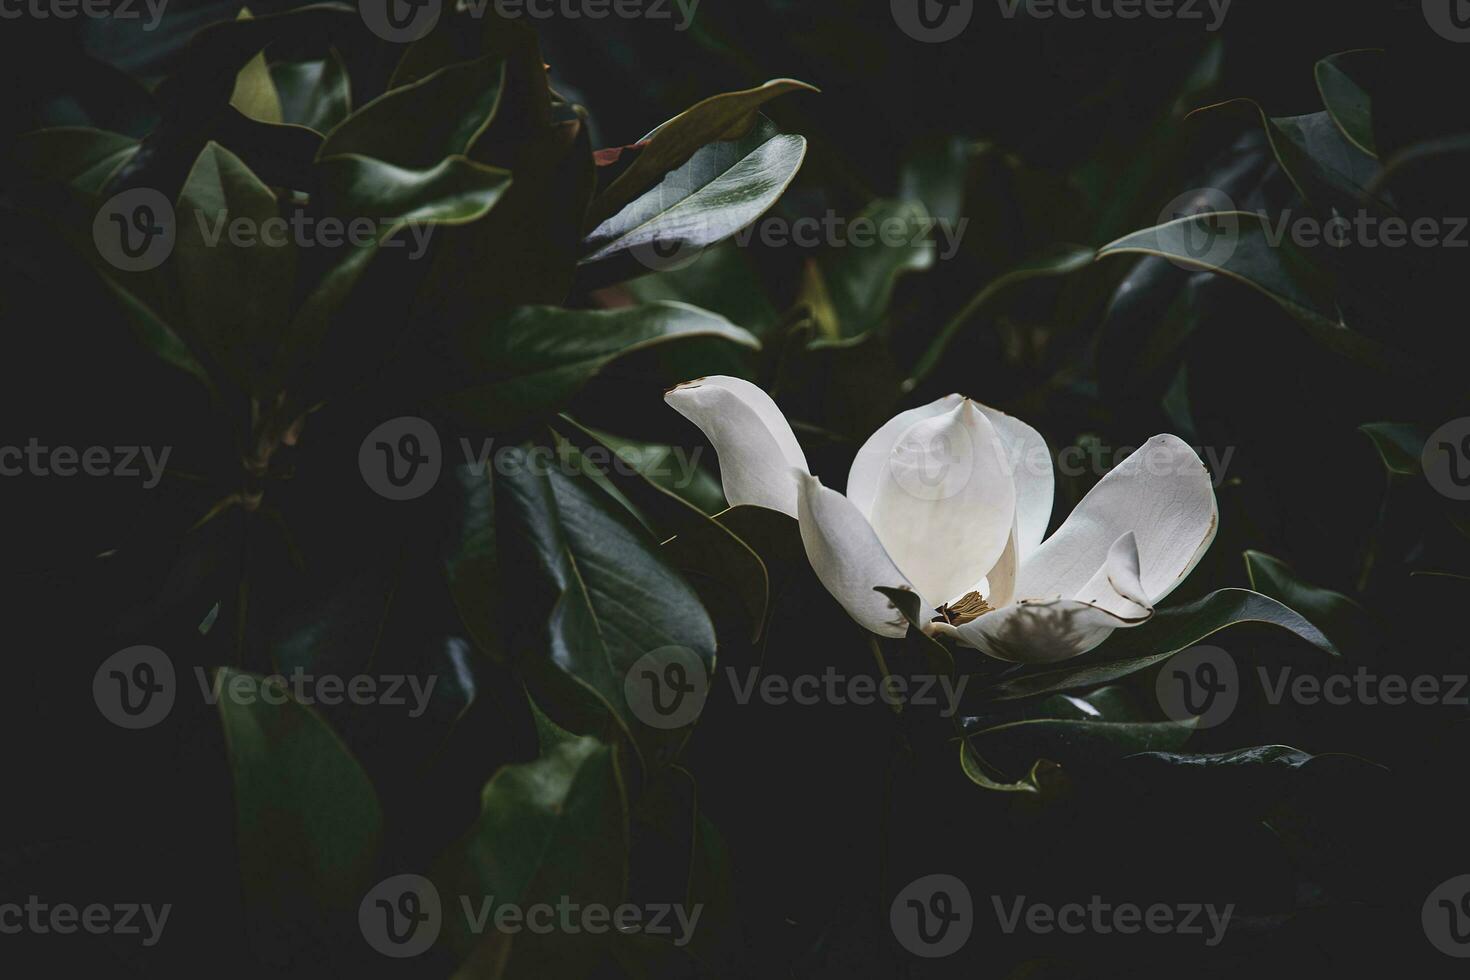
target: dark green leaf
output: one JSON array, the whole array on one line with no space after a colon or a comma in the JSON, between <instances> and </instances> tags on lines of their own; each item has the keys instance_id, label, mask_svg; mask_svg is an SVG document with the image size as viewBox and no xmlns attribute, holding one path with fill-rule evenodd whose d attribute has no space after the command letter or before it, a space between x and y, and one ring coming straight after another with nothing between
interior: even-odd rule
<instances>
[{"instance_id":1,"label":"dark green leaf","mask_svg":"<svg viewBox=\"0 0 1470 980\"><path fill-rule=\"evenodd\" d=\"M597 226L584 241L584 267L621 260L617 273L607 273L611 281L664 267L728 238L751 223L774 204L798 172L807 150L804 137L780 133L762 119L747 134L737 139L711 143L697 150L685 164L667 174L664 181Z\"/></svg>"},{"instance_id":2,"label":"dark green leaf","mask_svg":"<svg viewBox=\"0 0 1470 980\"><path fill-rule=\"evenodd\" d=\"M481 814L467 835L440 862L434 877L443 896L466 896L476 916L487 906L492 918L481 936L471 932L460 907L446 912L446 938L451 947L469 954L455 977L555 976L583 953L577 946L592 939L558 932L546 937L526 928L512 933L494 928L494 912L504 904L523 908L542 903L599 904L611 908L620 904L627 882L627 825L625 791L612 748L590 737L556 743L539 761L502 768L483 789Z\"/></svg>"},{"instance_id":3,"label":"dark green leaf","mask_svg":"<svg viewBox=\"0 0 1470 980\"><path fill-rule=\"evenodd\" d=\"M532 676L536 699L559 725L580 733L603 730L626 732L649 765L670 760L690 729L657 730L638 717L628 702L624 684L630 671L643 656L661 648L681 647L712 672L715 658L714 628L693 590L664 558L646 531L591 481L546 464L539 451L517 447L504 449L497 477L496 515L502 567L516 569L515 577L503 579L504 599L522 631L515 637L513 655Z\"/></svg>"},{"instance_id":4,"label":"dark green leaf","mask_svg":"<svg viewBox=\"0 0 1470 980\"><path fill-rule=\"evenodd\" d=\"M702 339L753 349L760 347L754 336L717 316L682 304L665 303L607 311L571 310L552 307L524 307L493 329L482 329L466 341L472 346L464 353L470 370L481 379L445 399L451 412L477 425L497 431L560 409L581 387L616 359L653 345Z\"/></svg>"},{"instance_id":5,"label":"dark green leaf","mask_svg":"<svg viewBox=\"0 0 1470 980\"><path fill-rule=\"evenodd\" d=\"M221 692L218 704L232 770L237 817L236 836L249 913L282 928L295 928L327 911L354 911L373 876L383 821L372 785L338 738L314 712L289 698L281 682L221 667L214 679Z\"/></svg>"},{"instance_id":6,"label":"dark green leaf","mask_svg":"<svg viewBox=\"0 0 1470 980\"><path fill-rule=\"evenodd\" d=\"M1414 423L1368 423L1359 427L1370 439L1387 469L1390 473L1409 476L1419 473L1422 467L1421 458L1428 433Z\"/></svg>"},{"instance_id":7,"label":"dark green leaf","mask_svg":"<svg viewBox=\"0 0 1470 980\"><path fill-rule=\"evenodd\" d=\"M503 72L503 62L498 56L489 56L449 66L415 83L390 91L359 108L328 134L319 156L358 154L390 162L402 168L425 170L437 166L446 156L465 155L496 109Z\"/></svg>"},{"instance_id":8,"label":"dark green leaf","mask_svg":"<svg viewBox=\"0 0 1470 980\"><path fill-rule=\"evenodd\" d=\"M1320 629L1338 649L1349 655L1371 644L1373 625L1365 609L1348 596L1302 582L1284 562L1258 551L1248 550L1244 555L1251 586L1255 591L1279 601L1302 615Z\"/></svg>"},{"instance_id":9,"label":"dark green leaf","mask_svg":"<svg viewBox=\"0 0 1470 980\"><path fill-rule=\"evenodd\" d=\"M706 99L661 125L640 142L643 146L637 160L597 197L592 206L591 220L600 223L611 217L665 178L666 174L685 163L700 149L709 143L732 140L745 135L755 121L760 107L779 95L795 90L817 91L813 86L791 79L774 79L752 89L722 94Z\"/></svg>"},{"instance_id":10,"label":"dark green leaf","mask_svg":"<svg viewBox=\"0 0 1470 980\"><path fill-rule=\"evenodd\" d=\"M350 82L345 67L335 49L331 49L324 59L277 63L271 67L272 78L280 98L283 122L304 126L324 134L342 122L351 112Z\"/></svg>"},{"instance_id":11,"label":"dark green leaf","mask_svg":"<svg viewBox=\"0 0 1470 980\"><path fill-rule=\"evenodd\" d=\"M1347 139L1360 150L1375 159L1378 155L1373 127L1371 94L1365 86L1365 80L1375 72L1382 58L1382 52L1374 50L1355 50L1332 55L1319 61L1314 68L1317 85L1328 113Z\"/></svg>"}]
</instances>

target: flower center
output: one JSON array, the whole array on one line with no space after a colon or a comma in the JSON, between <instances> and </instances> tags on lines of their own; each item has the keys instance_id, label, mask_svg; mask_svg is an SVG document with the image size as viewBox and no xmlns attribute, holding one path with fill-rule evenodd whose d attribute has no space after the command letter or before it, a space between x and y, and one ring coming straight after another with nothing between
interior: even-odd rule
<instances>
[{"instance_id":1,"label":"flower center","mask_svg":"<svg viewBox=\"0 0 1470 980\"><path fill-rule=\"evenodd\" d=\"M937 610L944 621L954 626L964 625L993 609L977 591L971 591L954 602L941 605Z\"/></svg>"}]
</instances>

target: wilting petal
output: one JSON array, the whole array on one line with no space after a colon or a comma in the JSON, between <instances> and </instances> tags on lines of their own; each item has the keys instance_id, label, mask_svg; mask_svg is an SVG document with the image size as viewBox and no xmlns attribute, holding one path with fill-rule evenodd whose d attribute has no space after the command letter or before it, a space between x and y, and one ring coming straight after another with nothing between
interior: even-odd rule
<instances>
[{"instance_id":1,"label":"wilting petal","mask_svg":"<svg viewBox=\"0 0 1470 980\"><path fill-rule=\"evenodd\" d=\"M925 405L898 414L869 437L859 450L849 471L846 495L865 517L871 518L880 483L886 475L890 457L899 439L917 423L951 412L965 400L960 394L951 394Z\"/></svg>"},{"instance_id":2,"label":"wilting petal","mask_svg":"<svg viewBox=\"0 0 1470 980\"><path fill-rule=\"evenodd\" d=\"M724 495L730 505L753 504L797 516L797 474L809 472L806 458L786 419L766 392L748 381L728 376L712 376L681 384L664 395L667 403L701 429L718 453Z\"/></svg>"},{"instance_id":3,"label":"wilting petal","mask_svg":"<svg viewBox=\"0 0 1470 980\"><path fill-rule=\"evenodd\" d=\"M961 643L996 658L1018 663L1053 663L1085 653L1103 642L1115 629L1139 625L1149 617L1133 620L1121 618L1106 610L1080 601L1079 600L1025 601L986 613L959 627L936 623L936 630L954 637Z\"/></svg>"},{"instance_id":4,"label":"wilting petal","mask_svg":"<svg viewBox=\"0 0 1470 980\"><path fill-rule=\"evenodd\" d=\"M947 412L920 421L909 427L894 445L879 481L870 521L889 555L928 600L941 603L964 595L997 564L1011 533L1015 511L1015 488L1008 473L994 428L975 404L964 399Z\"/></svg>"},{"instance_id":5,"label":"wilting petal","mask_svg":"<svg viewBox=\"0 0 1470 980\"><path fill-rule=\"evenodd\" d=\"M1109 473L1086 495L1058 530L1023 562L1017 594L1026 598L1079 597L1106 562L1110 548L1125 532L1134 531L1139 559L1141 598L1156 606L1192 570L1215 537L1218 515L1210 476L1194 450L1173 435L1156 436Z\"/></svg>"},{"instance_id":6,"label":"wilting petal","mask_svg":"<svg viewBox=\"0 0 1470 980\"><path fill-rule=\"evenodd\" d=\"M1045 441L1039 432L1024 422L1001 411L976 403L980 410L991 423L999 439L1016 491L1017 554L1022 563L1042 542L1051 516L1055 486L1052 460Z\"/></svg>"},{"instance_id":7,"label":"wilting petal","mask_svg":"<svg viewBox=\"0 0 1470 980\"><path fill-rule=\"evenodd\" d=\"M891 637L904 636L908 622L884 595L873 590L877 587L914 589L912 585L887 554L868 521L845 496L821 485L819 480L806 474L794 474L799 484L799 519L801 537L811 565L820 581L858 624L875 633Z\"/></svg>"}]
</instances>

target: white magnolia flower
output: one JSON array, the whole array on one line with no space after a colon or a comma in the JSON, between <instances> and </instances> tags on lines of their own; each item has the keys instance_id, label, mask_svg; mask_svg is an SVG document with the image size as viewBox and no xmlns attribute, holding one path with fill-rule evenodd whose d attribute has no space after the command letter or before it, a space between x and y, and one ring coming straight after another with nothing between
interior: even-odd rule
<instances>
[{"instance_id":1,"label":"white magnolia flower","mask_svg":"<svg viewBox=\"0 0 1470 980\"><path fill-rule=\"evenodd\" d=\"M726 500L778 510L797 519L807 555L819 579L858 624L879 635L902 637L908 624L876 586L916 591L934 631L1003 660L1038 663L1062 660L1092 650L1117 628L1140 625L1194 568L1215 537L1218 515L1210 476L1195 452L1174 435L1158 435L1102 478L1055 533L1043 541L1055 493L1051 457L1039 432L1011 416L955 394L899 414L868 438L853 461L844 496L814 478L789 423L765 391L739 378L715 376L684 383L666 394L666 401L703 431L718 452Z\"/></svg>"}]
</instances>

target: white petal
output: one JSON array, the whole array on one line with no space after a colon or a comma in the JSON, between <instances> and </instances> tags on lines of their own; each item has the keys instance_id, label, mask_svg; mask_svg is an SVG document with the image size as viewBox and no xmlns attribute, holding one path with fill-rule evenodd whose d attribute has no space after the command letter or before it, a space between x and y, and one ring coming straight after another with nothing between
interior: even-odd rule
<instances>
[{"instance_id":1,"label":"white petal","mask_svg":"<svg viewBox=\"0 0 1470 980\"><path fill-rule=\"evenodd\" d=\"M1134 531L1140 567L1140 598L1155 606L1192 570L1212 542L1219 519L1210 476L1195 452L1175 436L1160 434L1106 475L1085 497L1057 531L1023 562L1017 594L1027 598L1078 597L1104 566L1111 548L1125 532Z\"/></svg>"},{"instance_id":2,"label":"white petal","mask_svg":"<svg viewBox=\"0 0 1470 980\"><path fill-rule=\"evenodd\" d=\"M1001 411L976 403L979 409L991 423L999 439L1016 488L1016 513L1018 558L1023 562L1043 540L1052 513L1055 485L1052 459L1045 440L1038 431L1024 422Z\"/></svg>"},{"instance_id":3,"label":"white petal","mask_svg":"<svg viewBox=\"0 0 1470 980\"><path fill-rule=\"evenodd\" d=\"M997 564L1011 533L1015 511L1015 490L992 425L971 401L963 400L949 411L910 425L894 445L879 481L870 521L888 553L926 598L941 603L962 597Z\"/></svg>"},{"instance_id":4,"label":"white petal","mask_svg":"<svg viewBox=\"0 0 1470 980\"><path fill-rule=\"evenodd\" d=\"M797 516L797 475L809 471L805 456L788 422L768 394L749 381L727 376L712 376L681 384L664 395L667 403L701 429L718 453L724 494L730 506L753 504Z\"/></svg>"},{"instance_id":5,"label":"white petal","mask_svg":"<svg viewBox=\"0 0 1470 980\"><path fill-rule=\"evenodd\" d=\"M1140 562L1135 532L1129 531L1117 539L1109 550L1104 564L1076 597L1081 601L1104 609L1124 619L1135 620L1147 619L1154 611L1146 597L1140 579Z\"/></svg>"},{"instance_id":6,"label":"white petal","mask_svg":"<svg viewBox=\"0 0 1470 980\"><path fill-rule=\"evenodd\" d=\"M1149 617L1133 620L1121 618L1106 610L1077 600L1064 599L1048 601L1025 601L986 613L959 627L936 623L936 630L954 637L961 643L996 658L1018 663L1053 663L1085 653L1103 642L1115 629L1139 625Z\"/></svg>"},{"instance_id":7,"label":"white petal","mask_svg":"<svg viewBox=\"0 0 1470 980\"><path fill-rule=\"evenodd\" d=\"M846 495L864 516L870 518L880 483L885 475L894 446L903 435L917 423L952 411L965 400L961 395L951 394L923 406L900 413L870 436L859 450L849 471Z\"/></svg>"},{"instance_id":8,"label":"white petal","mask_svg":"<svg viewBox=\"0 0 1470 980\"><path fill-rule=\"evenodd\" d=\"M805 474L796 474L799 484L799 521L801 537L809 560L818 578L857 623L872 632L888 637L902 637L907 629L907 621L885 596L874 591L875 587L903 588L913 590L913 586L887 554L868 521L845 496L821 485L820 480ZM926 618L933 615L926 607Z\"/></svg>"},{"instance_id":9,"label":"white petal","mask_svg":"<svg viewBox=\"0 0 1470 980\"><path fill-rule=\"evenodd\" d=\"M987 575L982 596L991 607L997 609L1014 601L1016 580L1019 569L1017 556L1018 538L1014 527L1001 556Z\"/></svg>"}]
</instances>

